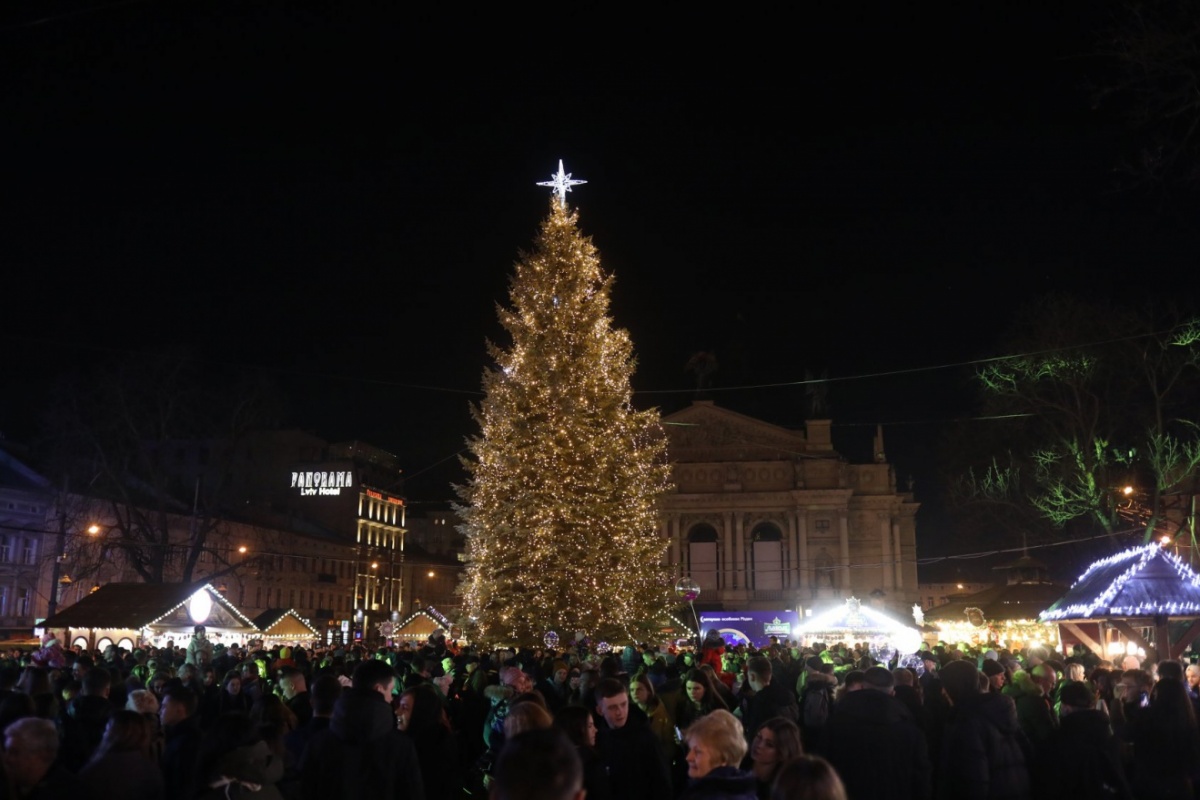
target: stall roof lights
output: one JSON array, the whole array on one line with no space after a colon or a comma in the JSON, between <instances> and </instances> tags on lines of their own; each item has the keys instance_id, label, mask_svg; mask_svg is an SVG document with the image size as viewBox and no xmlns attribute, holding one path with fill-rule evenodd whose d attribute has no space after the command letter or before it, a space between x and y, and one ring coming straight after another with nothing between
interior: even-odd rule
<instances>
[{"instance_id":1,"label":"stall roof lights","mask_svg":"<svg viewBox=\"0 0 1200 800\"><path fill-rule=\"evenodd\" d=\"M1050 609L1040 614L1043 620L1087 618L1097 614L1116 616L1192 615L1200 613L1200 576L1178 557L1164 549L1161 542L1152 542L1142 546L1126 550L1095 562L1089 566L1072 587L1072 591L1096 575L1097 571L1123 565L1128 566L1093 597ZM1119 596L1128 583L1157 558L1161 558L1173 568L1184 587L1196 590L1195 599L1177 599L1166 601L1142 600L1136 602L1120 601Z\"/></svg>"}]
</instances>

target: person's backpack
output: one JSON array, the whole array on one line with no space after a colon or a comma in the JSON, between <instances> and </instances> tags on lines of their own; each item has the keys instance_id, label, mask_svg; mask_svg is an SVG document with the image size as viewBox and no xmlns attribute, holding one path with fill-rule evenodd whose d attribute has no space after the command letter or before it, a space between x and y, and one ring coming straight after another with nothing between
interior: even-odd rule
<instances>
[{"instance_id":1,"label":"person's backpack","mask_svg":"<svg viewBox=\"0 0 1200 800\"><path fill-rule=\"evenodd\" d=\"M805 728L813 729L823 727L829 716L832 700L830 689L823 682L817 685L807 685L801 697L801 725Z\"/></svg>"}]
</instances>

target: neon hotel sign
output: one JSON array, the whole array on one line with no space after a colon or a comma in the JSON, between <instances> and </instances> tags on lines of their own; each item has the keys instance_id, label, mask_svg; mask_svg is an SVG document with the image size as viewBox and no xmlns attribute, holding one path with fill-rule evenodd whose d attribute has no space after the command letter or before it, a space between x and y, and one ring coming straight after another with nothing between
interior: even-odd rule
<instances>
[{"instance_id":1,"label":"neon hotel sign","mask_svg":"<svg viewBox=\"0 0 1200 800\"><path fill-rule=\"evenodd\" d=\"M297 472L293 471L291 475L291 488L298 489L301 496L333 496L340 495L343 488L349 489L354 487L352 471L311 471Z\"/></svg>"}]
</instances>

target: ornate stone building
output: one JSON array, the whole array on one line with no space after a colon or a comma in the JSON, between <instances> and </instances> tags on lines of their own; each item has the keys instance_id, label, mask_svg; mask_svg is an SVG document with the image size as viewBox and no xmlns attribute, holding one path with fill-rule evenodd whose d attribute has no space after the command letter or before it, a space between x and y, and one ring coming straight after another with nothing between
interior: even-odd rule
<instances>
[{"instance_id":1,"label":"ornate stone building","mask_svg":"<svg viewBox=\"0 0 1200 800\"><path fill-rule=\"evenodd\" d=\"M850 464L832 448L830 420L808 420L804 431L787 429L715 406L712 401L700 401L664 419L676 490L662 501L662 530L669 542L668 558L677 575L689 574L702 588L699 604L731 610L799 608L803 611L822 608L850 595L906 617L917 598L915 513L919 507L910 494L897 491L894 471L885 460L881 432L875 436L875 464Z\"/></svg>"}]
</instances>

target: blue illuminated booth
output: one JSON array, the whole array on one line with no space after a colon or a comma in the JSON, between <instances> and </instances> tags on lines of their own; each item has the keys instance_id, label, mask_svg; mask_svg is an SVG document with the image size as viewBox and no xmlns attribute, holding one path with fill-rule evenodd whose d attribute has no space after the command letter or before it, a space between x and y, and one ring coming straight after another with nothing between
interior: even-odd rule
<instances>
[{"instance_id":1,"label":"blue illuminated booth","mask_svg":"<svg viewBox=\"0 0 1200 800\"><path fill-rule=\"evenodd\" d=\"M1178 658L1200 634L1200 576L1186 563L1158 542L1125 550L1092 563L1065 594L1039 616L1043 621L1057 623L1065 646L1075 641L1118 663L1122 655L1139 651L1155 660Z\"/></svg>"},{"instance_id":2,"label":"blue illuminated booth","mask_svg":"<svg viewBox=\"0 0 1200 800\"><path fill-rule=\"evenodd\" d=\"M215 644L241 644L260 635L258 628L216 589L208 583L177 584L113 583L103 586L43 622L40 628L57 635L68 647L77 644L88 650L104 650L110 643L131 650L143 643L161 647L171 640L178 646L187 646L196 625L204 625L209 639Z\"/></svg>"}]
</instances>

